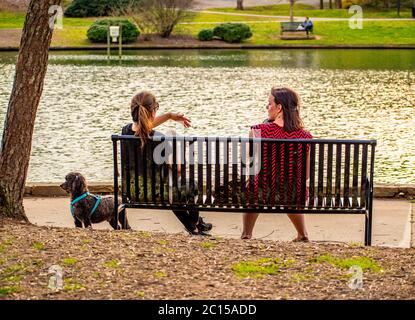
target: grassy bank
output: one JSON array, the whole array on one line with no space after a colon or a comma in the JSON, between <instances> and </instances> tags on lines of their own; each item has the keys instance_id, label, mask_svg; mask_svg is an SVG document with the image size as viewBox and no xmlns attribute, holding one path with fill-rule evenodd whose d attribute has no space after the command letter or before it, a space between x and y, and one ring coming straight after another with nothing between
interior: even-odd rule
<instances>
[{"instance_id":1,"label":"grassy bank","mask_svg":"<svg viewBox=\"0 0 415 320\"><path fill-rule=\"evenodd\" d=\"M197 13L179 25L174 31L173 36L191 36L195 38L201 29L212 28L220 22L234 22L243 21L251 26L254 36L243 44L254 45L364 45L370 46L389 45L415 45L415 21L363 21L363 29L350 29L347 21L315 21L314 33L318 39L312 40L279 40L280 23L259 17L250 17L202 13ZM56 47L77 47L93 45L86 37L86 32L96 18L63 18L63 30L55 29L52 45ZM0 46L19 46L20 32L24 22L24 13L0 12ZM151 46L151 42L139 40L134 45ZM210 43L199 42L194 38L192 45L205 45Z\"/></svg>"},{"instance_id":2,"label":"grassy bank","mask_svg":"<svg viewBox=\"0 0 415 320\"><path fill-rule=\"evenodd\" d=\"M243 241L234 239L192 237L179 234L152 233L135 231L122 232L39 227L0 220L0 299L198 299L413 299L413 284L415 277L414 249L407 249L376 247L366 248L355 244L289 243L260 240ZM49 278L54 274L47 274L51 265L59 265L63 270L63 288L57 291L48 288ZM352 275L349 270L351 266L359 266L363 272L363 288L355 290L348 287Z\"/></svg>"}]
</instances>

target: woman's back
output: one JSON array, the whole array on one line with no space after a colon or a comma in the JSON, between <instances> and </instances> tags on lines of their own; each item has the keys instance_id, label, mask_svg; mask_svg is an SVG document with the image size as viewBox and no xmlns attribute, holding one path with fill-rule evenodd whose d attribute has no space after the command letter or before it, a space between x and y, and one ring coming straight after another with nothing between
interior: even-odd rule
<instances>
[{"instance_id":1,"label":"woman's back","mask_svg":"<svg viewBox=\"0 0 415 320\"><path fill-rule=\"evenodd\" d=\"M282 143L277 151L277 144L273 143L263 143L261 155L261 169L259 174L255 176L254 181L255 198L258 202L258 193L261 189L263 196L263 202L270 200L271 205L278 204L292 204L292 197L294 193L297 205L301 200L300 194L303 169L305 163L303 163L303 153L308 151L303 149L303 145L299 144L294 150L294 144L289 144L288 148ZM282 127L274 122L255 125L251 127L255 138L276 139L312 139L312 135L305 130L301 129L288 132ZM288 149L288 155L285 154Z\"/></svg>"}]
</instances>

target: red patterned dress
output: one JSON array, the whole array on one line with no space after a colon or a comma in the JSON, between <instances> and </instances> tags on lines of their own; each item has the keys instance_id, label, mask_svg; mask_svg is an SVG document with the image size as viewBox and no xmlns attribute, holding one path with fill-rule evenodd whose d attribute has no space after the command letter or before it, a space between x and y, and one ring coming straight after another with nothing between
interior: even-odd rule
<instances>
[{"instance_id":1,"label":"red patterned dress","mask_svg":"<svg viewBox=\"0 0 415 320\"><path fill-rule=\"evenodd\" d=\"M253 179L254 185L249 182L247 186L246 194L248 203L252 203L252 198L254 198L254 202L258 204L261 192L264 203L270 202L271 206L278 205L286 205L296 203L299 205L307 195L300 193L303 170L303 166L307 164L303 160L303 152L308 152L309 146L307 144L307 149L303 151L305 145L298 144L296 149L293 144L289 144L288 149L282 143L279 147L275 144L263 143L261 155L261 167L259 173L255 175ZM312 135L304 129L288 132L274 122L255 125L251 127L256 138L283 139L313 139ZM250 190L254 189L254 197L250 196ZM286 150L288 150L288 158L285 157Z\"/></svg>"}]
</instances>

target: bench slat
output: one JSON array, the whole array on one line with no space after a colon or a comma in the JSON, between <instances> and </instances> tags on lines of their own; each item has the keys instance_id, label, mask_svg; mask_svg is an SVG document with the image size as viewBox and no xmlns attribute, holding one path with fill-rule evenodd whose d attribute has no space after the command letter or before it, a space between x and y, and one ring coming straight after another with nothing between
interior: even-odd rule
<instances>
[{"instance_id":1,"label":"bench slat","mask_svg":"<svg viewBox=\"0 0 415 320\"><path fill-rule=\"evenodd\" d=\"M246 175L245 171L247 170L246 165L247 158L246 147L246 142L241 142L240 147L240 157L241 181L241 203L243 208L247 208L246 201L247 203L246 194Z\"/></svg>"},{"instance_id":2,"label":"bench slat","mask_svg":"<svg viewBox=\"0 0 415 320\"><path fill-rule=\"evenodd\" d=\"M345 156L344 175L344 197L345 201L344 206L350 207L351 205L349 199L350 194L349 190L350 186L350 152L351 146L349 145L345 145Z\"/></svg>"},{"instance_id":3,"label":"bench slat","mask_svg":"<svg viewBox=\"0 0 415 320\"><path fill-rule=\"evenodd\" d=\"M134 152L133 156L134 162L134 193L136 201L140 200L139 199L140 192L139 181L139 176L138 157L138 149L139 147L137 142L136 142L134 143L133 144L133 148ZM128 144L124 147L128 150L129 148ZM129 185L128 180L129 182L128 176L127 178L127 185ZM129 157L129 152L127 152L127 157ZM128 168L127 171L129 171ZM130 193L128 192L127 192L128 194Z\"/></svg>"},{"instance_id":4,"label":"bench slat","mask_svg":"<svg viewBox=\"0 0 415 320\"><path fill-rule=\"evenodd\" d=\"M336 161L335 176L336 174L335 181L335 206L341 206L340 200L341 194L340 195L341 185L341 174L342 154L342 144L337 144L336 147Z\"/></svg>"},{"instance_id":5,"label":"bench slat","mask_svg":"<svg viewBox=\"0 0 415 320\"><path fill-rule=\"evenodd\" d=\"M218 193L219 193L220 185L220 145L218 137L216 140L215 138L215 165L214 163L215 171L214 179L215 183L214 186L215 190L215 194ZM221 197L217 197L216 201L217 205L221 206L222 201Z\"/></svg>"},{"instance_id":6,"label":"bench slat","mask_svg":"<svg viewBox=\"0 0 415 320\"><path fill-rule=\"evenodd\" d=\"M352 189L352 206L354 207L358 206L358 202L357 200L359 192L358 191L358 180L359 156L359 147L358 143L353 145L354 150L353 157L353 170Z\"/></svg>"},{"instance_id":7,"label":"bench slat","mask_svg":"<svg viewBox=\"0 0 415 320\"><path fill-rule=\"evenodd\" d=\"M324 193L323 188L324 167L324 158L325 160L324 153L325 145L323 144L319 144L319 148L318 165L318 186L317 195L318 197L317 202L318 200L317 205L318 207L322 207L323 205L322 201Z\"/></svg>"},{"instance_id":8,"label":"bench slat","mask_svg":"<svg viewBox=\"0 0 415 320\"><path fill-rule=\"evenodd\" d=\"M361 207L365 207L366 205L366 192L367 184L366 186L367 180L367 161L368 151L368 147L367 145L363 145L362 152L362 165L361 186L360 193L361 203Z\"/></svg>"},{"instance_id":9,"label":"bench slat","mask_svg":"<svg viewBox=\"0 0 415 320\"><path fill-rule=\"evenodd\" d=\"M240 204L237 198L237 188L238 168L238 143L235 139L232 142L232 200L238 208Z\"/></svg>"},{"instance_id":10,"label":"bench slat","mask_svg":"<svg viewBox=\"0 0 415 320\"><path fill-rule=\"evenodd\" d=\"M312 204L312 199L314 199L315 187L315 166L316 148L316 144L311 144L310 151L310 173L309 198L309 202L310 206L314 206L313 202Z\"/></svg>"},{"instance_id":11,"label":"bench slat","mask_svg":"<svg viewBox=\"0 0 415 320\"><path fill-rule=\"evenodd\" d=\"M189 155L188 159L189 163L189 188L188 192L192 195L191 199L194 200L194 197L195 191L197 188L195 186L195 178L194 180L195 172L195 162L194 145L194 141L193 138L190 142L189 140Z\"/></svg>"},{"instance_id":12,"label":"bench slat","mask_svg":"<svg viewBox=\"0 0 415 320\"><path fill-rule=\"evenodd\" d=\"M209 205L213 202L211 202L212 192L212 167L211 162L212 164L211 157L211 141L207 139L206 144L206 180L207 178L206 187L206 199L204 202L205 204Z\"/></svg>"},{"instance_id":13,"label":"bench slat","mask_svg":"<svg viewBox=\"0 0 415 320\"><path fill-rule=\"evenodd\" d=\"M198 175L197 173L198 179L198 195L197 204L202 205L204 201L203 200L204 191L203 180L204 182L203 175L203 146L204 142L199 140L198 142L197 140L198 154L197 153L198 161Z\"/></svg>"},{"instance_id":14,"label":"bench slat","mask_svg":"<svg viewBox=\"0 0 415 320\"><path fill-rule=\"evenodd\" d=\"M302 160L301 158L302 164L302 169L301 178L302 176L301 183L301 191L300 195L301 203L301 207L304 208L306 203L306 192L307 184L306 186L307 180L306 181L307 167L307 154L308 150L307 149L309 145L303 143L301 147L302 149Z\"/></svg>"},{"instance_id":15,"label":"bench slat","mask_svg":"<svg viewBox=\"0 0 415 320\"><path fill-rule=\"evenodd\" d=\"M223 166L223 181L224 191L224 195L223 199L227 202L228 196L229 173L229 142L227 139L227 141L223 143L223 157L224 161Z\"/></svg>"},{"instance_id":16,"label":"bench slat","mask_svg":"<svg viewBox=\"0 0 415 320\"><path fill-rule=\"evenodd\" d=\"M327 201L329 202L329 206L331 206L332 194L332 182L333 176L332 178L333 164L333 146L332 144L328 144L327 149L327 168L326 193Z\"/></svg>"},{"instance_id":17,"label":"bench slat","mask_svg":"<svg viewBox=\"0 0 415 320\"><path fill-rule=\"evenodd\" d=\"M299 145L298 143L294 143L293 145L292 143L292 152L290 149L290 154L293 158L292 169L293 172L291 181L292 187L292 192L291 199L289 200L292 205L297 206L298 204L297 200L298 198L298 194L299 192L297 184L298 170L298 159Z\"/></svg>"}]
</instances>

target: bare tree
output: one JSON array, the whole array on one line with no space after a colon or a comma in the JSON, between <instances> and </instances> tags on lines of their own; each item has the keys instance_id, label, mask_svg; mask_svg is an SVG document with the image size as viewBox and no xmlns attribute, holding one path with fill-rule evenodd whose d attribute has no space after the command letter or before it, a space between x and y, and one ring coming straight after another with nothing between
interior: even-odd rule
<instances>
[{"instance_id":1,"label":"bare tree","mask_svg":"<svg viewBox=\"0 0 415 320\"><path fill-rule=\"evenodd\" d=\"M6 116L0 152L0 217L9 217L27 221L23 205L23 199L31 151L33 130L38 106L41 98L48 61L48 53L53 31L51 27L51 15L53 23L53 14L48 13L52 5L60 5L61 0L31 0L29 4L20 44L20 48L16 65L14 82Z\"/></svg>"},{"instance_id":2,"label":"bare tree","mask_svg":"<svg viewBox=\"0 0 415 320\"><path fill-rule=\"evenodd\" d=\"M237 8L235 9L240 10L244 10L243 4L243 0L237 0Z\"/></svg>"},{"instance_id":3,"label":"bare tree","mask_svg":"<svg viewBox=\"0 0 415 320\"><path fill-rule=\"evenodd\" d=\"M128 6L124 9L121 9L121 14L128 16L136 23L143 33L154 32L165 38L169 37L178 23L191 14L188 10L192 8L194 0L132 0Z\"/></svg>"}]
</instances>

